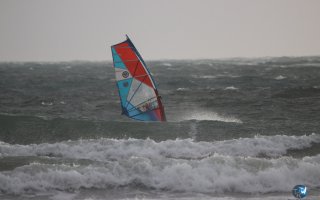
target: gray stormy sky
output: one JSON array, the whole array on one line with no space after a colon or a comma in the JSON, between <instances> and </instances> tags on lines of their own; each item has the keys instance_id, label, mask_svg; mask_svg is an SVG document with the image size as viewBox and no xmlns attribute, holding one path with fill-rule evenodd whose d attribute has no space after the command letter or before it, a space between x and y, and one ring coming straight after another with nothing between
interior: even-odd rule
<instances>
[{"instance_id":1,"label":"gray stormy sky","mask_svg":"<svg viewBox=\"0 0 320 200\"><path fill-rule=\"evenodd\" d=\"M146 60L157 59L187 59L239 57L289 56L320 55L320 0L163 0L159 1L151 0L67 0L63 1L51 0L0 0L0 61L53 61L76 60L111 60L110 45L120 42L125 39L125 33L129 35L142 55Z\"/></svg>"}]
</instances>

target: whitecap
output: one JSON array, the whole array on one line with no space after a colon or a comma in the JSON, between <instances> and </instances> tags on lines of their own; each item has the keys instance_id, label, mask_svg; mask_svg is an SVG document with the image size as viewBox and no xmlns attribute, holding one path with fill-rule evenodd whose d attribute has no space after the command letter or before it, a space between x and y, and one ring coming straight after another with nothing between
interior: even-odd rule
<instances>
[{"instance_id":1,"label":"whitecap","mask_svg":"<svg viewBox=\"0 0 320 200\"><path fill-rule=\"evenodd\" d=\"M170 63L162 63L163 66L168 66L169 67L173 65Z\"/></svg>"},{"instance_id":2,"label":"whitecap","mask_svg":"<svg viewBox=\"0 0 320 200\"><path fill-rule=\"evenodd\" d=\"M53 104L53 102L46 102L42 101L41 104L41 105L48 106L52 106Z\"/></svg>"},{"instance_id":3,"label":"whitecap","mask_svg":"<svg viewBox=\"0 0 320 200\"><path fill-rule=\"evenodd\" d=\"M277 80L281 80L286 79L286 77L281 75L278 76L274 78Z\"/></svg>"},{"instance_id":4,"label":"whitecap","mask_svg":"<svg viewBox=\"0 0 320 200\"><path fill-rule=\"evenodd\" d=\"M74 159L89 159L97 161L106 161L114 159L127 159L133 156L144 157L152 159L160 159L168 157L173 158L198 159L204 158L217 153L221 155L232 156L254 156L264 155L270 157L278 157L286 154L288 150L295 149L301 149L309 147L314 143L320 143L320 134L310 134L312 135L294 136L279 135L271 136L256 136L252 138L245 138L208 142L201 141L197 142L191 139L180 139L157 142L151 139L103 139L105 138L62 142L50 144L46 143L25 145L11 144L0 142L0 157L15 156L42 156L59 157ZM197 131L195 126L194 130L190 131Z\"/></svg>"},{"instance_id":5,"label":"whitecap","mask_svg":"<svg viewBox=\"0 0 320 200\"><path fill-rule=\"evenodd\" d=\"M191 89L187 88L178 88L175 90L180 91L189 91Z\"/></svg>"},{"instance_id":6,"label":"whitecap","mask_svg":"<svg viewBox=\"0 0 320 200\"><path fill-rule=\"evenodd\" d=\"M301 159L283 156L288 150L308 148L314 143L320 143L320 134L312 134L311 135L293 136L282 135L266 136L259 135L252 138L244 138L207 142L190 139L180 139L157 142L151 139L112 139L102 138L60 142L52 144L38 144L22 145L0 142L0 157L15 156L42 156L55 159L86 159L96 161L88 165L48 164L36 162L16 168L11 171L0 172L0 191L9 194L22 194L31 192L62 191L78 190L82 188L94 188L103 189L113 187L138 184L153 188L163 190L198 192L231 192L254 193L283 192L289 191L297 182L302 182L310 187L319 187L318 173L320 175L320 154L315 156L307 156ZM270 157L268 158L255 157L262 154Z\"/></svg>"},{"instance_id":7,"label":"whitecap","mask_svg":"<svg viewBox=\"0 0 320 200\"><path fill-rule=\"evenodd\" d=\"M319 187L319 182L318 175L320 171L319 155L317 156L300 159L295 159L290 157L286 157L275 159L269 159L245 157L232 157L215 154L210 157L200 160L177 160L173 159L161 160L152 160L149 158L133 157L115 162L111 162L102 166L92 165L77 167L73 167L56 164L52 165L48 164L34 163L24 166L15 168L13 171L0 172L0 191L10 194L21 194L33 192L62 191L79 191L80 188L95 189L104 189L112 187L135 185L136 184L150 188L161 190L179 191L188 192L223 193L227 192L254 193L287 192L291 190L293 185L302 182L311 188L315 188ZM65 195L57 195L63 197Z\"/></svg>"},{"instance_id":8,"label":"whitecap","mask_svg":"<svg viewBox=\"0 0 320 200\"><path fill-rule=\"evenodd\" d=\"M229 86L224 89L225 90L237 90L239 89L233 86Z\"/></svg>"},{"instance_id":9,"label":"whitecap","mask_svg":"<svg viewBox=\"0 0 320 200\"><path fill-rule=\"evenodd\" d=\"M207 79L213 79L217 77L213 75L203 75L205 76L200 76L200 78Z\"/></svg>"},{"instance_id":10,"label":"whitecap","mask_svg":"<svg viewBox=\"0 0 320 200\"><path fill-rule=\"evenodd\" d=\"M186 114L183 118L183 120L193 120L204 121L202 120L211 121L218 121L227 122L242 123L242 121L241 120L231 116L223 116L218 114L214 112L192 112L194 113Z\"/></svg>"}]
</instances>

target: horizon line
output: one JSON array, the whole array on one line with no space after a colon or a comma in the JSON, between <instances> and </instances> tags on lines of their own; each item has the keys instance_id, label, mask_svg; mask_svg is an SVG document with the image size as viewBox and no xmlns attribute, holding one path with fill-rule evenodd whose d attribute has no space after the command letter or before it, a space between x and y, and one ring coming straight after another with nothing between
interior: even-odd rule
<instances>
[{"instance_id":1,"label":"horizon line","mask_svg":"<svg viewBox=\"0 0 320 200\"><path fill-rule=\"evenodd\" d=\"M319 55L311 55L291 56L251 56L253 57L245 56L226 57L212 58L189 58L191 59L183 58L179 59L173 58L152 59L143 59L148 62L165 61L174 61L195 60L193 61L200 60L228 60L245 59L252 60L259 59L263 59L282 58L305 58L316 57L320 57L320 53ZM68 60L20 60L22 61L16 60L0 60L0 63L30 63L35 62L42 63L40 62L47 63L52 63L71 62L113 62L112 59L108 60L102 60L96 59L98 60L80 59L72 59Z\"/></svg>"}]
</instances>

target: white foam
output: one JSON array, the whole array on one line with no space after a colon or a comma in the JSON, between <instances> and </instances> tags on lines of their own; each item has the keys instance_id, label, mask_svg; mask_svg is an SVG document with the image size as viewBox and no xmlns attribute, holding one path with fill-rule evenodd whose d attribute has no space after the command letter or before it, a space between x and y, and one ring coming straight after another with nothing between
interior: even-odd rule
<instances>
[{"instance_id":1,"label":"white foam","mask_svg":"<svg viewBox=\"0 0 320 200\"><path fill-rule=\"evenodd\" d=\"M294 185L301 183L305 184L312 188L319 187L320 161L320 155L313 157L307 157L300 160L288 157L284 157L277 159L268 159L244 157L238 157L224 156L215 154L205 159L199 160L183 160L167 159L163 160L140 157L131 157L126 159L110 162L102 166L92 165L77 167L73 167L62 165L52 165L36 163L17 168L12 171L6 172L0 172L0 191L10 194L20 194L34 192L57 191L77 191L81 188L93 188L104 189L112 187L125 186L135 184L162 190L215 193L233 192L252 193L287 192L291 190Z\"/></svg>"},{"instance_id":2,"label":"white foam","mask_svg":"<svg viewBox=\"0 0 320 200\"><path fill-rule=\"evenodd\" d=\"M170 63L162 63L163 66L168 66L169 67L173 65Z\"/></svg>"},{"instance_id":3,"label":"white foam","mask_svg":"<svg viewBox=\"0 0 320 200\"><path fill-rule=\"evenodd\" d=\"M281 80L286 79L286 77L281 75L278 76L274 78L277 80Z\"/></svg>"},{"instance_id":4,"label":"white foam","mask_svg":"<svg viewBox=\"0 0 320 200\"><path fill-rule=\"evenodd\" d=\"M216 75L200 75L202 76L198 75L192 75L193 78L208 79L214 79L219 77L230 78L237 78L241 76L235 75L230 75L222 74L218 74Z\"/></svg>"},{"instance_id":5,"label":"white foam","mask_svg":"<svg viewBox=\"0 0 320 200\"><path fill-rule=\"evenodd\" d=\"M53 104L53 102L46 102L42 101L41 104L41 105L48 106L52 106Z\"/></svg>"},{"instance_id":6,"label":"white foam","mask_svg":"<svg viewBox=\"0 0 320 200\"><path fill-rule=\"evenodd\" d=\"M151 139L103 139L105 138L87 140L69 141L50 144L45 143L41 144L21 145L12 145L4 142L0 142L0 157L13 156L46 156L67 158L76 159L88 159L98 161L105 161L122 159L126 159L135 156L156 159L174 158L191 159L200 159L208 157L216 153L228 156L250 156L252 157L262 155L273 157L285 155L289 149L302 149L310 146L314 143L320 143L320 134L310 134L312 135L294 136L279 135L273 136L256 136L252 138L245 138L208 142L201 141L197 142L191 139L180 139L157 142Z\"/></svg>"},{"instance_id":7,"label":"white foam","mask_svg":"<svg viewBox=\"0 0 320 200\"><path fill-rule=\"evenodd\" d=\"M202 75L204 76L200 76L200 78L207 79L213 79L217 77L213 75Z\"/></svg>"},{"instance_id":8,"label":"white foam","mask_svg":"<svg viewBox=\"0 0 320 200\"><path fill-rule=\"evenodd\" d=\"M294 185L303 183L311 187L319 187L320 161L320 155L298 159L290 157L277 157L285 154L290 149L302 149L310 146L314 143L320 143L320 134L310 134L312 135L294 136L279 135L273 136L256 136L252 138L245 138L208 142L197 142L191 139L178 139L159 142L149 139L97 139L68 141L51 144L12 145L0 141L0 157L13 156L49 156L55 159L88 159L94 161L84 165L50 164L34 163L16 168L12 171L0 172L0 191L10 194L23 194L33 192L68 191L77 191L81 188L98 188L102 189L114 187L138 184L153 188L177 191L216 193L233 192L253 193L286 192L291 190ZM262 154L272 157L264 158L254 157ZM56 195L57 198L64 195Z\"/></svg>"},{"instance_id":9,"label":"white foam","mask_svg":"<svg viewBox=\"0 0 320 200\"><path fill-rule=\"evenodd\" d=\"M177 91L189 91L191 89L187 88L178 88Z\"/></svg>"},{"instance_id":10,"label":"white foam","mask_svg":"<svg viewBox=\"0 0 320 200\"><path fill-rule=\"evenodd\" d=\"M218 113L207 111L203 111L197 110L199 111L191 111L183 114L183 115L179 121L188 120L197 120L202 121L200 120L213 121L232 122L235 123L242 123L242 121L232 116L223 116L218 114Z\"/></svg>"},{"instance_id":11,"label":"white foam","mask_svg":"<svg viewBox=\"0 0 320 200\"><path fill-rule=\"evenodd\" d=\"M223 90L237 90L239 89L233 86L228 86L230 87L227 87Z\"/></svg>"}]
</instances>

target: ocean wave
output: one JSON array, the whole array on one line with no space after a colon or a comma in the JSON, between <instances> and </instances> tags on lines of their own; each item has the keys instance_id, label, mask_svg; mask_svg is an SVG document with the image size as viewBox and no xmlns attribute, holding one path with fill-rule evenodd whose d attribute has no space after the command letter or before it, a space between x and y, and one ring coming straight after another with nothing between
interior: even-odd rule
<instances>
[{"instance_id":1,"label":"ocean wave","mask_svg":"<svg viewBox=\"0 0 320 200\"><path fill-rule=\"evenodd\" d=\"M281 75L278 76L274 78L277 80L281 80L286 79L286 77Z\"/></svg>"},{"instance_id":2,"label":"ocean wave","mask_svg":"<svg viewBox=\"0 0 320 200\"><path fill-rule=\"evenodd\" d=\"M227 87L223 90L237 90L239 89L233 86L228 86L230 87Z\"/></svg>"},{"instance_id":3,"label":"ocean wave","mask_svg":"<svg viewBox=\"0 0 320 200\"><path fill-rule=\"evenodd\" d=\"M213 79L217 77L218 76L210 75L205 75L201 76L198 76L198 78L207 79Z\"/></svg>"},{"instance_id":4,"label":"ocean wave","mask_svg":"<svg viewBox=\"0 0 320 200\"><path fill-rule=\"evenodd\" d=\"M190 91L190 89L188 88L177 88L176 91Z\"/></svg>"},{"instance_id":5,"label":"ocean wave","mask_svg":"<svg viewBox=\"0 0 320 200\"><path fill-rule=\"evenodd\" d=\"M166 63L161 63L161 65L169 67L173 66L172 65L171 63L165 62Z\"/></svg>"},{"instance_id":6,"label":"ocean wave","mask_svg":"<svg viewBox=\"0 0 320 200\"><path fill-rule=\"evenodd\" d=\"M193 78L205 79L209 79L224 78L238 78L241 76L237 75L223 74L219 74L215 75L192 75Z\"/></svg>"},{"instance_id":7,"label":"ocean wave","mask_svg":"<svg viewBox=\"0 0 320 200\"><path fill-rule=\"evenodd\" d=\"M161 159L170 158L186 160L190 160L194 159L199 160L209 157L216 153L228 156L249 156L253 157L258 156L271 157L275 158L286 154L288 150L296 150L311 147L313 143L320 143L320 134L310 134L312 135L294 136L279 135L271 136L256 136L252 138L243 138L210 142L198 141L191 139L180 139L157 142L151 139L109 139L105 138L71 141L67 141L51 144L45 143L41 144L19 145L14 145L2 142L0 144L0 157L17 156L46 156L62 158L81 159L88 159L98 161L105 161L127 159L133 156L143 157L153 159Z\"/></svg>"},{"instance_id":8,"label":"ocean wave","mask_svg":"<svg viewBox=\"0 0 320 200\"><path fill-rule=\"evenodd\" d=\"M41 105L48 106L52 106L53 104L53 102L46 102L42 101L41 104Z\"/></svg>"},{"instance_id":9,"label":"ocean wave","mask_svg":"<svg viewBox=\"0 0 320 200\"><path fill-rule=\"evenodd\" d=\"M217 193L231 192L252 193L287 192L291 190L294 185L301 183L305 184L312 188L319 187L320 161L320 155L312 157L306 157L300 160L289 157L284 157L276 159L269 159L246 157L234 157L215 154L205 159L199 160L153 160L149 158L139 157L131 157L127 159L118 161L110 162L102 166L86 165L88 166L71 166L60 164L48 164L34 163L16 168L12 171L4 172L0 172L0 189L1 193L10 194L19 194L52 191L76 191L82 188L89 188L104 189L127 186L132 187L143 187L162 190L196 192Z\"/></svg>"},{"instance_id":10,"label":"ocean wave","mask_svg":"<svg viewBox=\"0 0 320 200\"><path fill-rule=\"evenodd\" d=\"M218 113L206 111L192 111L187 113L185 113L182 117L181 116L179 121L191 120L206 121L216 121L229 122L238 123L242 123L242 121L232 116L227 116L219 115Z\"/></svg>"}]
</instances>

